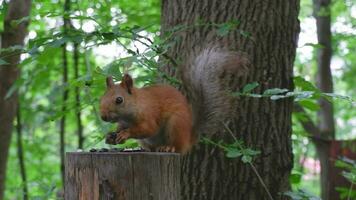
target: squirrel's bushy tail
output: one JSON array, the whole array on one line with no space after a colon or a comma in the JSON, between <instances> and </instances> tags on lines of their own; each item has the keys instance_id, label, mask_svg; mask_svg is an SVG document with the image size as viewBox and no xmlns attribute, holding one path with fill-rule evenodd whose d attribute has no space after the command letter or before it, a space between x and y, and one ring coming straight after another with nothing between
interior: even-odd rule
<instances>
[{"instance_id":1,"label":"squirrel's bushy tail","mask_svg":"<svg viewBox=\"0 0 356 200\"><path fill-rule=\"evenodd\" d=\"M197 136L198 132L211 131L211 127L221 127L223 122L233 115L231 114L237 110L231 94L231 90L237 77L244 75L248 71L249 60L244 54L215 46L206 48L194 55L190 62L186 65L187 69L184 69L183 75L183 81L185 81L193 111L193 130Z\"/></svg>"}]
</instances>

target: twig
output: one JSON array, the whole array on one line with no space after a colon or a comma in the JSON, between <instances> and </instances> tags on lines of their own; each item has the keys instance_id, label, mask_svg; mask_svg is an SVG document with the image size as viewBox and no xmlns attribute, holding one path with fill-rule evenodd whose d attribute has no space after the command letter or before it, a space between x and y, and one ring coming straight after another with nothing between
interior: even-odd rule
<instances>
[{"instance_id":1,"label":"twig","mask_svg":"<svg viewBox=\"0 0 356 200\"><path fill-rule=\"evenodd\" d=\"M248 162L254 172L259 180L261 184L265 190L270 200L273 200L273 198L267 187L262 178L258 172L256 168L253 164L252 162ZM241 145L239 144L237 139L235 135L233 133L231 129L224 123L223 124L224 126L228 132L233 138L236 142L239 147L239 148L243 149Z\"/></svg>"},{"instance_id":2,"label":"twig","mask_svg":"<svg viewBox=\"0 0 356 200\"><path fill-rule=\"evenodd\" d=\"M351 182L351 184L350 188L348 192L348 196L347 200L351 200L351 193L353 188L353 184L355 183Z\"/></svg>"}]
</instances>

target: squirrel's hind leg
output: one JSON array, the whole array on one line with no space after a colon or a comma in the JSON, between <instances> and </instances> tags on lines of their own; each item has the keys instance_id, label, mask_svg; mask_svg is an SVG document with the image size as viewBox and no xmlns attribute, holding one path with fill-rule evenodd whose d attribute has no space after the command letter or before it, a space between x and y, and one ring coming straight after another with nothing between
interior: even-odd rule
<instances>
[{"instance_id":1,"label":"squirrel's hind leg","mask_svg":"<svg viewBox=\"0 0 356 200\"><path fill-rule=\"evenodd\" d=\"M167 122L166 135L168 139L168 146L174 147L175 152L181 153L185 153L190 150L190 149L192 145L192 124L191 119L187 116L183 115L179 115L179 113L175 114L177 115L172 115L168 120Z\"/></svg>"}]
</instances>

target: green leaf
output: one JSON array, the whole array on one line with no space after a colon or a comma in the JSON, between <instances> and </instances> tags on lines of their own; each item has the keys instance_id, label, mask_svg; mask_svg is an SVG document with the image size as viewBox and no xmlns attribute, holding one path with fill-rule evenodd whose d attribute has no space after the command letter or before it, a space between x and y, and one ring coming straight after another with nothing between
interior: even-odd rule
<instances>
[{"instance_id":1,"label":"green leaf","mask_svg":"<svg viewBox=\"0 0 356 200\"><path fill-rule=\"evenodd\" d=\"M251 33L246 31L240 30L239 33L244 37L249 38L251 35Z\"/></svg>"},{"instance_id":2,"label":"green leaf","mask_svg":"<svg viewBox=\"0 0 356 200\"><path fill-rule=\"evenodd\" d=\"M314 91L301 91L299 92L294 92L295 100L295 101L299 101L305 99L314 99L315 93Z\"/></svg>"},{"instance_id":3,"label":"green leaf","mask_svg":"<svg viewBox=\"0 0 356 200\"><path fill-rule=\"evenodd\" d=\"M217 30L217 35L222 36L224 36L228 34L229 33L231 29L231 25L227 23L223 23L225 24L220 25Z\"/></svg>"},{"instance_id":4,"label":"green leaf","mask_svg":"<svg viewBox=\"0 0 356 200\"><path fill-rule=\"evenodd\" d=\"M289 175L289 179L290 183L295 184L299 184L301 182L302 174L299 172L292 172L290 176Z\"/></svg>"},{"instance_id":5,"label":"green leaf","mask_svg":"<svg viewBox=\"0 0 356 200\"><path fill-rule=\"evenodd\" d=\"M263 92L263 95L275 95L287 92L289 91L288 89L274 88L270 89L268 89Z\"/></svg>"},{"instance_id":6,"label":"green leaf","mask_svg":"<svg viewBox=\"0 0 356 200\"><path fill-rule=\"evenodd\" d=\"M262 98L263 96L259 94L256 94L250 93L248 94L244 94L244 96L246 96L256 98Z\"/></svg>"},{"instance_id":7,"label":"green leaf","mask_svg":"<svg viewBox=\"0 0 356 200\"><path fill-rule=\"evenodd\" d=\"M292 198L292 200L301 200L304 198L302 197L296 193L291 191L287 191L289 192L284 192L283 194Z\"/></svg>"},{"instance_id":8,"label":"green leaf","mask_svg":"<svg viewBox=\"0 0 356 200\"><path fill-rule=\"evenodd\" d=\"M346 100L350 102L354 102L352 98L349 96L341 95L333 93L322 93L322 95L326 97L330 97L340 99Z\"/></svg>"},{"instance_id":9,"label":"green leaf","mask_svg":"<svg viewBox=\"0 0 356 200\"><path fill-rule=\"evenodd\" d=\"M14 29L16 27L23 22L29 21L30 20L30 16L27 16L16 20L12 20L10 23L10 24Z\"/></svg>"},{"instance_id":10,"label":"green leaf","mask_svg":"<svg viewBox=\"0 0 356 200\"><path fill-rule=\"evenodd\" d=\"M122 144L120 144L116 145L120 148L124 148L122 149L127 148L136 148L140 146L138 142L136 141L138 140L133 139L129 139L127 140Z\"/></svg>"},{"instance_id":11,"label":"green leaf","mask_svg":"<svg viewBox=\"0 0 356 200\"><path fill-rule=\"evenodd\" d=\"M65 37L62 38L53 40L52 42L48 43L48 46L52 47L56 48L54 47L59 47L61 46L65 43L69 41L69 38Z\"/></svg>"},{"instance_id":12,"label":"green leaf","mask_svg":"<svg viewBox=\"0 0 356 200\"><path fill-rule=\"evenodd\" d=\"M241 159L243 163L251 163L252 159L252 157L251 156L243 155Z\"/></svg>"},{"instance_id":13,"label":"green leaf","mask_svg":"<svg viewBox=\"0 0 356 200\"><path fill-rule=\"evenodd\" d=\"M315 102L308 99L303 99L298 102L302 107L303 107L312 111L318 111L320 108L319 104L318 104Z\"/></svg>"},{"instance_id":14,"label":"green leaf","mask_svg":"<svg viewBox=\"0 0 356 200\"><path fill-rule=\"evenodd\" d=\"M284 95L273 95L269 98L272 100L277 100L288 97Z\"/></svg>"},{"instance_id":15,"label":"green leaf","mask_svg":"<svg viewBox=\"0 0 356 200\"><path fill-rule=\"evenodd\" d=\"M105 38L103 39L112 40L116 39L117 36L113 33L111 32L107 32L109 33L102 33L102 36Z\"/></svg>"},{"instance_id":16,"label":"green leaf","mask_svg":"<svg viewBox=\"0 0 356 200\"><path fill-rule=\"evenodd\" d=\"M17 89L18 87L19 86L15 83L16 84L12 84L12 85L9 90L9 92L8 90L5 96L5 99L7 99L11 97Z\"/></svg>"},{"instance_id":17,"label":"green leaf","mask_svg":"<svg viewBox=\"0 0 356 200\"><path fill-rule=\"evenodd\" d=\"M251 149L249 148L245 149L244 148L243 153L244 155L253 156L260 154L260 151Z\"/></svg>"},{"instance_id":18,"label":"green leaf","mask_svg":"<svg viewBox=\"0 0 356 200\"><path fill-rule=\"evenodd\" d=\"M296 191L292 191L284 192L283 194L290 197L294 200L322 200L318 197L317 197L302 189L300 189Z\"/></svg>"},{"instance_id":19,"label":"green leaf","mask_svg":"<svg viewBox=\"0 0 356 200\"><path fill-rule=\"evenodd\" d=\"M13 46L6 48L0 48L0 53L3 52L10 52L19 51L17 50L21 51L25 48L24 47L20 45L13 45Z\"/></svg>"},{"instance_id":20,"label":"green leaf","mask_svg":"<svg viewBox=\"0 0 356 200\"><path fill-rule=\"evenodd\" d=\"M310 46L314 48L319 49L324 48L324 46L320 44L308 43L307 43L303 46Z\"/></svg>"},{"instance_id":21,"label":"green leaf","mask_svg":"<svg viewBox=\"0 0 356 200\"><path fill-rule=\"evenodd\" d=\"M253 83L246 84L243 88L242 94L243 93L247 93L251 91L260 85L256 82L251 82Z\"/></svg>"},{"instance_id":22,"label":"green leaf","mask_svg":"<svg viewBox=\"0 0 356 200\"><path fill-rule=\"evenodd\" d=\"M295 86L300 88L304 91L310 91L319 92L319 89L310 82L305 80L305 79L299 76L297 76L293 78Z\"/></svg>"},{"instance_id":23,"label":"green leaf","mask_svg":"<svg viewBox=\"0 0 356 200\"><path fill-rule=\"evenodd\" d=\"M230 158L234 158L238 157L242 155L241 151L240 151L237 149L228 148L227 150L226 157Z\"/></svg>"}]
</instances>

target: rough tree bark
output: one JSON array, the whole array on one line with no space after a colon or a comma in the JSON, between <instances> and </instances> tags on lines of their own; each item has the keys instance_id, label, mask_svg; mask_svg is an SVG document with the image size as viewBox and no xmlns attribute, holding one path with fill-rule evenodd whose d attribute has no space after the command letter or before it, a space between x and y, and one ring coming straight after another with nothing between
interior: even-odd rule
<instances>
[{"instance_id":1,"label":"rough tree bark","mask_svg":"<svg viewBox=\"0 0 356 200\"><path fill-rule=\"evenodd\" d=\"M177 33L178 42L168 49L167 55L179 61L176 68L171 64L162 68L165 72L179 79L184 72L180 70L190 55L191 49L202 48L209 43L217 43L231 49L240 50L247 53L252 64L247 78L241 78L234 80L231 86L235 90L240 89L247 83L255 81L260 82L259 92L269 88L293 88L293 63L295 58L299 28L298 14L299 10L299 0L293 0L289 1L279 0L254 1L248 0L235 1L231 0L162 0L162 33L169 31L176 26L192 26L198 22L211 23L223 23L239 20L238 30L231 30L226 36L220 37L212 26L194 26ZM273 101L267 99L241 98L235 116L231 116L230 126L237 137L244 141L247 146L261 151L254 161L256 167L263 180L266 184L274 199L287 199L279 193L289 190L288 178L293 165L291 139L291 117L293 100L289 99ZM183 160L182 175L182 199L203 200L209 199L216 200L239 199L243 200L268 199L267 194L250 166L242 163L239 159L227 159L220 149L211 145L200 144ZM225 131L222 125L217 125L214 130L202 130L199 134L217 141L221 139L232 142L231 136L221 133ZM240 32L250 33L250 38ZM186 90L184 92L189 95L190 91Z\"/></svg>"},{"instance_id":2,"label":"rough tree bark","mask_svg":"<svg viewBox=\"0 0 356 200\"><path fill-rule=\"evenodd\" d=\"M180 158L179 154L166 153L137 152L104 152L99 153L67 153L66 166L65 199L68 200L152 200L180 200L180 167Z\"/></svg>"},{"instance_id":3,"label":"rough tree bark","mask_svg":"<svg viewBox=\"0 0 356 200\"><path fill-rule=\"evenodd\" d=\"M17 102L18 97L15 91L9 98L5 98L9 90L19 76L20 72L19 68L16 67L20 60L20 52L12 52L10 53L1 53L0 58L7 62L7 65L0 65L0 200L3 200L4 190L5 186L4 186L8 153L11 137L14 117L16 116ZM1 48L7 48L16 45L23 45L25 36L27 35L28 20L25 20L16 26L11 25L11 21L21 19L30 15L31 0L10 0L4 23L4 30L1 34Z\"/></svg>"}]
</instances>

